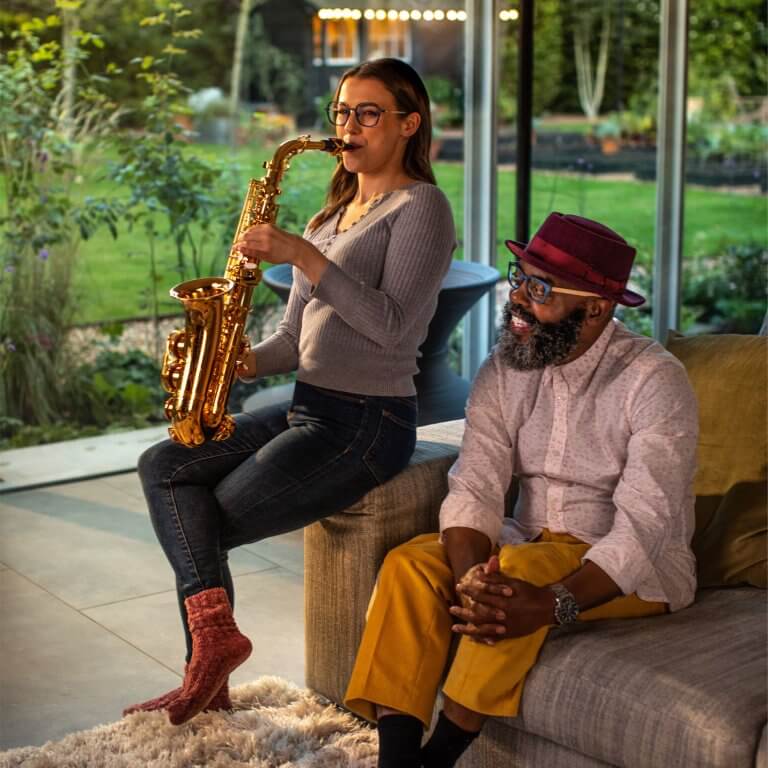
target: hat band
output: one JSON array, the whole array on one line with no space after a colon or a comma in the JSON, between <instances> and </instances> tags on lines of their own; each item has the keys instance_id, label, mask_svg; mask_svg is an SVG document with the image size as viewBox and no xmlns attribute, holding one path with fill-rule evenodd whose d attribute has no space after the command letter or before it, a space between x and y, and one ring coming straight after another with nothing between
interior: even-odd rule
<instances>
[{"instance_id":1,"label":"hat band","mask_svg":"<svg viewBox=\"0 0 768 768\"><path fill-rule=\"evenodd\" d=\"M615 294L621 294L625 290L626 281L622 282L606 277L575 257L536 235L526 248L536 255L540 254L548 259L552 264L571 273L574 277L582 279L595 285L600 286Z\"/></svg>"}]
</instances>

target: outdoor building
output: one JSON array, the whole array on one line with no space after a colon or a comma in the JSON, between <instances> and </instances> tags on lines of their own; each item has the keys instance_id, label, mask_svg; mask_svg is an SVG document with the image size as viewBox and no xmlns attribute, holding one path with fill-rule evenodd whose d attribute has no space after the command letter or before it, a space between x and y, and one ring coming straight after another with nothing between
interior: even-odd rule
<instances>
[{"instance_id":1,"label":"outdoor building","mask_svg":"<svg viewBox=\"0 0 768 768\"><path fill-rule=\"evenodd\" d=\"M409 62L426 77L439 74L459 86L463 77L461 54L463 43L462 22L466 20L466 12L460 2L448 3L438 8L434 4L409 2L375 3L367 0L353 8L341 8L315 3L281 3L274 0L259 8L272 44L295 53L301 52L301 63L307 75L307 93L330 93L344 70L370 58L393 56Z\"/></svg>"}]
</instances>

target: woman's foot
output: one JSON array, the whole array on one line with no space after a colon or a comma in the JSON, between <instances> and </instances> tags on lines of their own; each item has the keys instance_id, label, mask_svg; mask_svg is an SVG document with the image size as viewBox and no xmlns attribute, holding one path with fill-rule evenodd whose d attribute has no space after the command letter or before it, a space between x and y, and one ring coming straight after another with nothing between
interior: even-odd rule
<instances>
[{"instance_id":1,"label":"woman's foot","mask_svg":"<svg viewBox=\"0 0 768 768\"><path fill-rule=\"evenodd\" d=\"M183 691L182 687L178 687L160 696L141 703L135 704L128 707L123 710L123 716L127 716L139 712L146 712L164 709Z\"/></svg>"},{"instance_id":2,"label":"woman's foot","mask_svg":"<svg viewBox=\"0 0 768 768\"><path fill-rule=\"evenodd\" d=\"M201 592L185 600L189 628L192 639L193 654L186 671L181 693L166 706L170 722L175 725L182 724L206 708L226 681L231 672L246 660L251 652L252 646L248 638L241 634L235 623L227 594L223 588L212 588Z\"/></svg>"},{"instance_id":3,"label":"woman's foot","mask_svg":"<svg viewBox=\"0 0 768 768\"><path fill-rule=\"evenodd\" d=\"M123 710L123 715L126 716L138 712L147 712L165 709L183 692L183 685L160 696L144 702L130 706ZM208 704L203 711L228 711L232 709L232 703L229 694L228 679L217 692Z\"/></svg>"}]
</instances>

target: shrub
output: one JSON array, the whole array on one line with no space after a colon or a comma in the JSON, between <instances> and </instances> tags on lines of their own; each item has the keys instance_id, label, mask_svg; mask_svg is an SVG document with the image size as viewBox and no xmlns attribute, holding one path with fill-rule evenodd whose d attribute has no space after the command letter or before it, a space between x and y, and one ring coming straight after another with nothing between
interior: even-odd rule
<instances>
[{"instance_id":1,"label":"shrub","mask_svg":"<svg viewBox=\"0 0 768 768\"><path fill-rule=\"evenodd\" d=\"M115 237L118 207L112 201L89 198L79 203L74 185L78 171L77 160L115 116L115 105L95 89L91 80L79 84L73 110L63 129L61 98L65 56L57 42L41 42L40 35L61 24L54 14L45 20L32 19L10 35L10 47L0 52L0 168L5 182L5 209L0 216L0 415L38 424L50 424L61 407L61 384L65 363L63 359L64 336L73 312L72 273L81 238L88 237L99 224L107 224ZM73 55L83 59L87 54L79 47ZM82 41L95 39L84 34L75 39Z\"/></svg>"},{"instance_id":2,"label":"shrub","mask_svg":"<svg viewBox=\"0 0 768 768\"><path fill-rule=\"evenodd\" d=\"M180 281L203 275L218 274L222 271L221 261L236 225L241 192L233 186L235 173L192 153L189 145L175 136L176 115L188 109L184 103L189 91L171 67L186 51L183 45L201 34L199 29L182 29L183 21L191 13L178 1L166 6L158 2L158 15L141 19L140 26L161 28L167 32L168 42L158 57L148 54L131 61L137 79L145 83L146 91L139 110L143 131L139 142L135 136L123 135L119 143L119 160L111 168L111 179L127 186L130 191L125 217L129 227L141 226L146 237L151 315L157 328L159 314L157 247L159 240L167 239L172 242L176 255L176 267ZM160 356L160 340L156 335L156 358Z\"/></svg>"},{"instance_id":3,"label":"shrub","mask_svg":"<svg viewBox=\"0 0 768 768\"><path fill-rule=\"evenodd\" d=\"M106 347L97 356L94 362L82 364L76 368L68 383L68 407L63 413L65 420L81 425L92 425L102 428L116 424L130 426L163 419L162 408L165 396L160 383L160 373L158 364L142 351L134 349L123 353Z\"/></svg>"},{"instance_id":4,"label":"shrub","mask_svg":"<svg viewBox=\"0 0 768 768\"><path fill-rule=\"evenodd\" d=\"M704 323L719 332L742 333L756 333L765 317L768 301L766 297L766 279L768 275L768 251L763 244L753 242L744 244L731 244L725 247L722 254L701 257L686 263L683 278L683 304L690 312L690 322Z\"/></svg>"}]
</instances>

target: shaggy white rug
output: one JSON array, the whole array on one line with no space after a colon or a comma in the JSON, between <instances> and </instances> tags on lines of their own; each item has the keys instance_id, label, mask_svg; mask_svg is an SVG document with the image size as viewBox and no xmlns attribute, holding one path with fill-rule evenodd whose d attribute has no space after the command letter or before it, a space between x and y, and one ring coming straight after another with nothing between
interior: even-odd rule
<instances>
[{"instance_id":1,"label":"shaggy white rug","mask_svg":"<svg viewBox=\"0 0 768 768\"><path fill-rule=\"evenodd\" d=\"M195 768L201 765L210 768L375 768L378 736L375 731L315 694L276 677L263 677L252 683L231 690L234 712L203 713L180 727L170 725L164 712L138 713L111 724L71 734L61 740L38 747L24 747L0 753L0 768Z\"/></svg>"}]
</instances>

